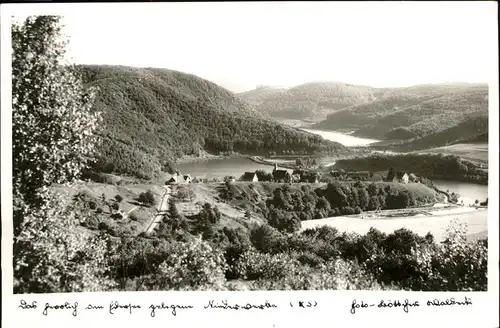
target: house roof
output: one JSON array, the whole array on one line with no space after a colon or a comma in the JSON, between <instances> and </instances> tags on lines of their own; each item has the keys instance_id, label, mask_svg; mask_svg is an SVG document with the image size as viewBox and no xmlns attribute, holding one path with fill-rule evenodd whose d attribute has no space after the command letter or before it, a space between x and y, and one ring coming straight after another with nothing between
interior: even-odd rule
<instances>
[{"instance_id":1,"label":"house roof","mask_svg":"<svg viewBox=\"0 0 500 328\"><path fill-rule=\"evenodd\" d=\"M407 172L398 171L397 173L396 171L395 177L399 179L403 178L403 177L406 173Z\"/></svg>"},{"instance_id":2,"label":"house roof","mask_svg":"<svg viewBox=\"0 0 500 328\"><path fill-rule=\"evenodd\" d=\"M417 178L417 177L414 173L410 173L409 176L409 177L413 178Z\"/></svg>"},{"instance_id":3,"label":"house roof","mask_svg":"<svg viewBox=\"0 0 500 328\"><path fill-rule=\"evenodd\" d=\"M273 177L278 178L283 178L291 174L286 170L275 170L273 173Z\"/></svg>"},{"instance_id":4,"label":"house roof","mask_svg":"<svg viewBox=\"0 0 500 328\"><path fill-rule=\"evenodd\" d=\"M256 175L256 173L254 172L245 172L242 178L244 180L253 180Z\"/></svg>"},{"instance_id":5,"label":"house roof","mask_svg":"<svg viewBox=\"0 0 500 328\"><path fill-rule=\"evenodd\" d=\"M370 176L370 172L366 171L350 171L352 172L347 172L348 175L363 176L368 176L366 177Z\"/></svg>"}]
</instances>

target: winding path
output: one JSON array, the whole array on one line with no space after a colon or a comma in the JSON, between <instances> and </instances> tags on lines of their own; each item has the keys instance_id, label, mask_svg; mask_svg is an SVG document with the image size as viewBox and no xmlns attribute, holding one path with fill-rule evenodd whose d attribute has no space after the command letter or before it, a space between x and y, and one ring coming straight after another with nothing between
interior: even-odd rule
<instances>
[{"instance_id":1,"label":"winding path","mask_svg":"<svg viewBox=\"0 0 500 328\"><path fill-rule=\"evenodd\" d=\"M151 234L154 230L158 223L160 223L163 218L163 217L168 209L168 202L170 195L172 191L172 187L170 186L164 186L165 192L155 214L152 218L150 223L146 229L145 228L145 233L147 234Z\"/></svg>"}]
</instances>

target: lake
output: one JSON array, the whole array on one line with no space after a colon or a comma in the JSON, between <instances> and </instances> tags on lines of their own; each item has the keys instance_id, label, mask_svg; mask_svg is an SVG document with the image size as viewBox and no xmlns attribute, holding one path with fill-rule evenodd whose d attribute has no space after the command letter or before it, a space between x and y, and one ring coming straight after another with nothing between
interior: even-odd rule
<instances>
[{"instance_id":1,"label":"lake","mask_svg":"<svg viewBox=\"0 0 500 328\"><path fill-rule=\"evenodd\" d=\"M459 214L444 210L441 214L437 213L431 216L422 216L404 217L388 219L387 218L377 219L364 219L352 217L337 217L314 220L302 221L301 230L317 227L325 225L337 228L341 232L354 232L360 234L366 234L372 226L373 227L385 233L391 233L398 229L405 228L424 237L430 231L437 241L442 241L445 237L445 233L451 221L455 219L467 225L467 237L471 240L487 237L488 225L488 213L486 209L478 210L472 209ZM464 210L464 208L459 209Z\"/></svg>"},{"instance_id":2,"label":"lake","mask_svg":"<svg viewBox=\"0 0 500 328\"><path fill-rule=\"evenodd\" d=\"M485 201L488 196L488 186L471 183L461 182L448 181L438 180L433 180L433 183L440 189L444 191L449 190L450 192L454 192L460 194L459 203L463 200L465 205L472 204L474 203L476 199L481 202Z\"/></svg>"},{"instance_id":3,"label":"lake","mask_svg":"<svg viewBox=\"0 0 500 328\"><path fill-rule=\"evenodd\" d=\"M245 172L254 172L257 170L263 170L270 173L272 172L274 166L260 164L244 157L229 157L230 158L204 160L196 162L176 164L174 168L178 169L181 173L189 174L194 177L202 177L210 179L215 178L223 178L226 176L234 176L239 179Z\"/></svg>"},{"instance_id":4,"label":"lake","mask_svg":"<svg viewBox=\"0 0 500 328\"><path fill-rule=\"evenodd\" d=\"M342 133L334 131L330 131L307 129L302 129L302 130L322 136L324 139L337 142L343 145L348 147L365 146L379 141L379 140L363 138L356 137L349 134Z\"/></svg>"}]
</instances>

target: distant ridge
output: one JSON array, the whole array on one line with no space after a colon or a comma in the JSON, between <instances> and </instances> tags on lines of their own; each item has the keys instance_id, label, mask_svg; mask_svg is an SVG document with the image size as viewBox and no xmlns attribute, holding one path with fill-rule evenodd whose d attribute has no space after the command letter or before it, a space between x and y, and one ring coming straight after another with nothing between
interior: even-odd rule
<instances>
[{"instance_id":1,"label":"distant ridge","mask_svg":"<svg viewBox=\"0 0 500 328\"><path fill-rule=\"evenodd\" d=\"M267 87L248 91L238 94L238 97L254 105L257 111L276 118L291 119L308 119L320 116L326 116L329 112L347 107L347 106L369 102L376 99L372 92L373 88L366 86L359 86L338 82L312 82L289 88Z\"/></svg>"}]
</instances>

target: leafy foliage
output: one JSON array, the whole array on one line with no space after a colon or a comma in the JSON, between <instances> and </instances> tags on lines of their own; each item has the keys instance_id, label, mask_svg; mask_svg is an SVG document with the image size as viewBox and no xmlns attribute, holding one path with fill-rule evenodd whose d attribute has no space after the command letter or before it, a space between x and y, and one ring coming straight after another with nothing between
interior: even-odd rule
<instances>
[{"instance_id":1,"label":"leafy foliage","mask_svg":"<svg viewBox=\"0 0 500 328\"><path fill-rule=\"evenodd\" d=\"M51 16L27 17L23 23L12 25L13 144L13 181L15 237L14 242L14 293L100 291L112 289L117 284L109 277L108 255L113 252L106 237L83 234L77 230L80 222L89 218L79 217L74 210L61 196L49 190L49 186L54 183L73 183L92 158L97 141L94 133L100 120L99 114L92 110L93 90L84 88L81 81L70 66L65 66L62 61L65 43L60 37L59 17Z\"/></svg>"},{"instance_id":2,"label":"leafy foliage","mask_svg":"<svg viewBox=\"0 0 500 328\"><path fill-rule=\"evenodd\" d=\"M220 250L212 248L207 242L195 237L195 239L189 243L174 243L170 245L168 252L163 260L156 269L154 274L145 277L141 279L142 286L148 290L184 290L213 289L225 282L225 276L226 264L223 254Z\"/></svg>"},{"instance_id":3,"label":"leafy foliage","mask_svg":"<svg viewBox=\"0 0 500 328\"><path fill-rule=\"evenodd\" d=\"M92 109L93 100L95 95L95 88L85 88L75 69L63 63L62 58L66 42L61 37L61 30L58 16L37 16L28 18L22 23L12 25L12 57L13 161L13 191L15 199L34 204L39 197L38 190L53 183L73 182L92 159L97 141L94 133L100 120L100 113Z\"/></svg>"},{"instance_id":4,"label":"leafy foliage","mask_svg":"<svg viewBox=\"0 0 500 328\"><path fill-rule=\"evenodd\" d=\"M105 236L90 236L80 233L77 229L80 222L89 218L77 217L74 210L67 203L61 195L50 192L45 192L42 197L44 205L37 208L30 208L29 213L24 218L19 235L14 240L14 293L21 293L74 292L83 291L105 291L116 287L115 281L109 278L109 272L108 257L114 252L109 246L109 238Z\"/></svg>"},{"instance_id":5,"label":"leafy foliage","mask_svg":"<svg viewBox=\"0 0 500 328\"><path fill-rule=\"evenodd\" d=\"M147 190L149 191L143 192L141 193L138 198L139 202L152 206L156 204L156 198L154 194L151 190Z\"/></svg>"},{"instance_id":6,"label":"leafy foliage","mask_svg":"<svg viewBox=\"0 0 500 328\"><path fill-rule=\"evenodd\" d=\"M348 183L335 182L327 184L326 188L322 187L313 190L307 186L300 188L292 188L287 185L275 189L273 195L266 202L265 217L271 226L281 231L294 232L300 229L300 221L324 218L334 216L358 214L362 212L380 209L399 209L413 207L436 202L438 200L436 192L423 184L405 185L386 183L369 183L364 182Z\"/></svg>"}]
</instances>

